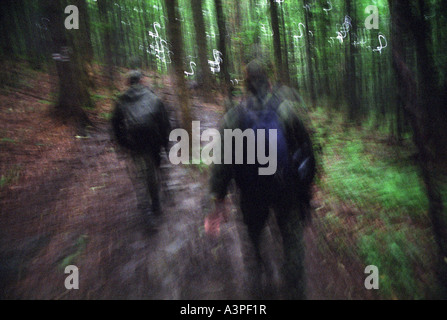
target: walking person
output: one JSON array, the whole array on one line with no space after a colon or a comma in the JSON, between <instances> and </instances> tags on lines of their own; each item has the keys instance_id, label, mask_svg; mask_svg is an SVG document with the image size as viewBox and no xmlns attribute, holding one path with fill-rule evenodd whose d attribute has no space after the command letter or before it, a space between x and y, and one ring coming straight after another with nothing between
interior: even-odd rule
<instances>
[{"instance_id":1,"label":"walking person","mask_svg":"<svg viewBox=\"0 0 447 320\"><path fill-rule=\"evenodd\" d=\"M153 217L161 213L159 170L161 159L160 153L164 147L167 151L169 141L170 125L168 114L162 101L147 87L142 84L142 73L138 71L132 71L128 78L130 88L119 97L112 118L112 125L114 134L118 143L132 158L130 173L134 185L138 203L138 207L149 223L153 223Z\"/></svg>"},{"instance_id":2,"label":"walking person","mask_svg":"<svg viewBox=\"0 0 447 320\"><path fill-rule=\"evenodd\" d=\"M248 266L251 279L250 287L254 298L263 298L261 280L263 265L260 247L261 233L265 226L271 209L274 212L283 241L285 263L283 269L283 279L287 286L288 299L303 299L305 294L303 229L310 213L311 186L315 173L315 160L310 137L296 110L302 103L301 99L292 99L292 89L282 86L273 89L261 61L254 60L247 66L245 79L249 95L239 106L233 108L224 116L221 131L228 129L255 130L263 129L268 130L276 129L277 169L274 175L259 175L260 164L225 164L213 164L210 181L210 191L214 200L215 210L205 218L205 231L211 235L218 235L220 223L227 219L225 199L230 181L234 178L240 194L240 209L253 247L256 263ZM245 155L248 146L246 141L243 149ZM223 140L224 134L220 134ZM266 132L265 137L270 135Z\"/></svg>"}]
</instances>

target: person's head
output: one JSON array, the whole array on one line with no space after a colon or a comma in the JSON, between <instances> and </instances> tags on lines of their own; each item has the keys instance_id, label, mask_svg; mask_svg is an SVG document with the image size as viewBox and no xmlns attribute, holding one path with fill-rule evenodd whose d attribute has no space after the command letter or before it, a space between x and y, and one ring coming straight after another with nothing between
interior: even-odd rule
<instances>
[{"instance_id":1,"label":"person's head","mask_svg":"<svg viewBox=\"0 0 447 320\"><path fill-rule=\"evenodd\" d=\"M143 76L141 72L137 70L133 70L135 71L131 71L128 76L128 81L129 85L133 85L138 84L141 82Z\"/></svg>"},{"instance_id":2,"label":"person's head","mask_svg":"<svg viewBox=\"0 0 447 320\"><path fill-rule=\"evenodd\" d=\"M247 65L246 70L246 76L245 74L247 88L250 92L257 96L261 96L267 93L270 87L270 83L267 74L266 70L261 61L257 60L253 60Z\"/></svg>"}]
</instances>

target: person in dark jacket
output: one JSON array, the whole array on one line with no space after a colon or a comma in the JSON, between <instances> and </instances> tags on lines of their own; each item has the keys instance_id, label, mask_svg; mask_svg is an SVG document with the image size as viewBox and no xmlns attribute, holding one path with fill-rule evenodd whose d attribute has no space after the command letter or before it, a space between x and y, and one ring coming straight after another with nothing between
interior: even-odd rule
<instances>
[{"instance_id":1,"label":"person in dark jacket","mask_svg":"<svg viewBox=\"0 0 447 320\"><path fill-rule=\"evenodd\" d=\"M218 235L221 221L227 221L225 199L230 181L234 179L239 190L240 196L240 207L249 237L253 245L256 264L249 266L249 272L252 278L250 285L255 298L263 298L261 288L262 260L260 248L261 233L266 224L270 210L273 210L282 236L285 259L283 274L284 281L287 285L288 299L303 299L305 295L303 231L310 212L311 186L315 171L315 163L310 136L299 114L298 109L305 109L301 99L296 99L296 93L290 88L281 85L273 90L262 63L255 60L247 65L246 76L246 83L249 95L240 105L232 109L224 116L221 131L228 129L247 129L247 114L265 112L270 108L276 111L276 115L281 123L287 145L286 159L282 159L278 151L278 164L283 160L289 163L290 171L279 173L271 177L250 176L250 166L230 164L214 164L211 171L210 187L215 209L205 219L205 231L211 235ZM222 140L221 145L224 145L224 134L221 134Z\"/></svg>"},{"instance_id":2,"label":"person in dark jacket","mask_svg":"<svg viewBox=\"0 0 447 320\"><path fill-rule=\"evenodd\" d=\"M131 157L133 161L128 167L131 179L134 184L138 203L138 208L144 213L147 218L153 214L161 214L160 197L159 170L161 159L160 153L164 147L167 151L169 141L170 125L168 114L162 101L147 87L142 84L142 73L138 71L132 71L129 76L129 82L130 88L120 96L116 104L112 119L113 132L118 143Z\"/></svg>"}]
</instances>

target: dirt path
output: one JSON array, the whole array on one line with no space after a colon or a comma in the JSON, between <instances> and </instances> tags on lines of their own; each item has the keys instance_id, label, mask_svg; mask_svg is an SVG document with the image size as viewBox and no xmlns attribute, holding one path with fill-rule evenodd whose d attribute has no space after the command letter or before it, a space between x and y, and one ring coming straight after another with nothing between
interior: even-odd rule
<instances>
[{"instance_id":1,"label":"dirt path","mask_svg":"<svg viewBox=\"0 0 447 320\"><path fill-rule=\"evenodd\" d=\"M223 228L222 237L213 241L204 235L203 218L209 207L207 200L207 172L191 166L174 166L164 159L161 170L163 178L162 189L163 216L157 221L158 231L149 233L136 207L135 192L128 176L126 156L118 152L110 139L108 123L100 121L88 138L77 137L63 126L44 130L50 122L45 111L47 107L29 97L8 97L21 102L20 107L3 105L1 115L9 124L7 133L29 124L29 130L37 130L32 142L23 140L21 145L2 143L2 160L10 163L3 168L13 169L12 163L20 163L21 178L1 190L0 280L3 298L22 299L251 299L245 288L246 273L242 257L244 249L248 247L244 229L239 220L236 207L229 202L230 210L234 213L230 221ZM313 299L368 299L374 297L363 288L364 275L360 265L329 254L322 254L318 244L318 227L312 226L306 230L306 267L308 278L308 298ZM266 260L270 261L271 277L276 289L268 299L281 299L281 283L278 272L281 261L281 248L277 230L272 220L264 235ZM195 101L194 118L202 121L202 129L217 126L222 110ZM64 268L68 265L75 265L80 269L80 290L66 290ZM164 94L174 119L172 92L165 91ZM33 111L20 114L15 124L12 118L31 105L35 106ZM42 127L40 132L36 126L39 122Z\"/></svg>"}]
</instances>

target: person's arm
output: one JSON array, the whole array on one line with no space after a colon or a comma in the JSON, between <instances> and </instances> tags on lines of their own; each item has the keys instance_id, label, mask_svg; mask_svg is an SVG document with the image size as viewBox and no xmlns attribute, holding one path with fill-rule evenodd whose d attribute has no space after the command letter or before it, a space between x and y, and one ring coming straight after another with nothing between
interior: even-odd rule
<instances>
[{"instance_id":1,"label":"person's arm","mask_svg":"<svg viewBox=\"0 0 447 320\"><path fill-rule=\"evenodd\" d=\"M241 105L237 107L235 107L226 113L222 120L219 131L220 133L221 164L213 164L211 169L210 186L210 191L213 197L218 200L222 200L226 197L227 193L228 186L230 182L233 177L233 164L224 164L225 154L224 155L225 148L224 133L226 129L233 130L240 127L239 122Z\"/></svg>"},{"instance_id":2,"label":"person's arm","mask_svg":"<svg viewBox=\"0 0 447 320\"><path fill-rule=\"evenodd\" d=\"M279 115L283 123L284 123L288 141L291 151L295 151L299 148L303 149L303 152L307 154L312 154L312 145L309 133L306 127L305 122L310 122L310 120L306 114L306 108L301 101L284 100L281 104L278 110Z\"/></svg>"},{"instance_id":3,"label":"person's arm","mask_svg":"<svg viewBox=\"0 0 447 320\"><path fill-rule=\"evenodd\" d=\"M205 218L205 230L208 235L214 236L218 236L220 231L220 222L227 222L227 216L225 199L228 191L228 187L233 177L233 166L230 164L224 164L224 129L235 129L238 125L238 107L237 107L230 110L225 116L220 130L221 142L221 164L213 164L211 169L210 186L210 191L214 209L213 207L212 213Z\"/></svg>"},{"instance_id":4,"label":"person's arm","mask_svg":"<svg viewBox=\"0 0 447 320\"><path fill-rule=\"evenodd\" d=\"M165 149L166 152L169 152L168 148L169 146L169 137L171 130L171 126L168 113L163 102L160 101L160 115L161 119L160 124L161 122L161 126L162 142L161 140L162 145Z\"/></svg>"},{"instance_id":5,"label":"person's arm","mask_svg":"<svg viewBox=\"0 0 447 320\"><path fill-rule=\"evenodd\" d=\"M299 102L295 103L291 102L286 102L281 104L279 111L280 117L282 118L285 125L290 151L293 157L295 173L299 182L300 190L305 193L310 192L310 187L316 172L316 162L311 137L309 133L309 123L306 127L304 121L310 121L305 112L305 106L300 105ZM300 107L302 112L298 112Z\"/></svg>"},{"instance_id":6,"label":"person's arm","mask_svg":"<svg viewBox=\"0 0 447 320\"><path fill-rule=\"evenodd\" d=\"M127 140L123 131L123 124L124 116L120 102L117 102L111 121L114 136L120 146L127 147Z\"/></svg>"},{"instance_id":7,"label":"person's arm","mask_svg":"<svg viewBox=\"0 0 447 320\"><path fill-rule=\"evenodd\" d=\"M222 163L220 164L213 164L211 169L210 186L210 192L213 198L218 201L223 201L227 194L228 186L230 182L233 177L233 169L231 165ZM223 142L223 137L221 146L222 150L222 162L224 161L223 152L224 147Z\"/></svg>"}]
</instances>

